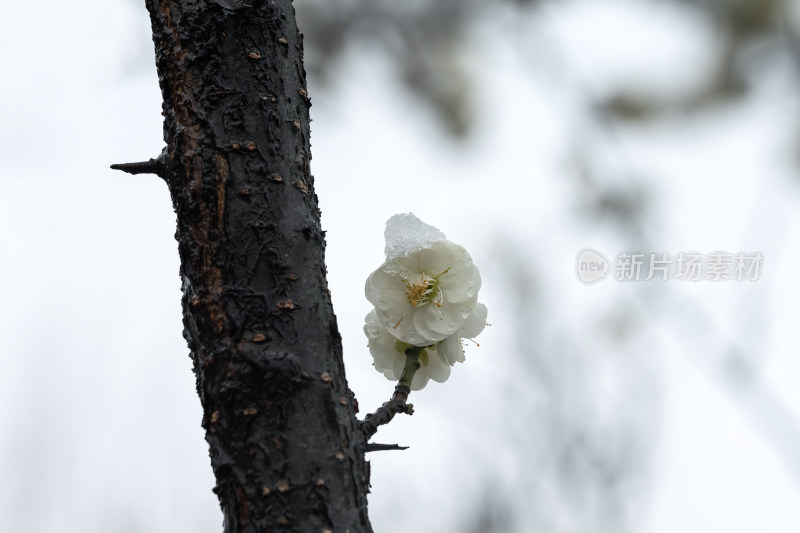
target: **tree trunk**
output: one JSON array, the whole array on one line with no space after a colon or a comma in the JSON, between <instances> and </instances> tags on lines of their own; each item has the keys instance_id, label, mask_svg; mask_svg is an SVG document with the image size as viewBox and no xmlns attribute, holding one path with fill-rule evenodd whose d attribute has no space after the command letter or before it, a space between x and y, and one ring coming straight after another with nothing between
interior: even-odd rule
<instances>
[{"instance_id":1,"label":"tree trunk","mask_svg":"<svg viewBox=\"0 0 800 533\"><path fill-rule=\"evenodd\" d=\"M163 104L165 153L138 170L158 173L167 181L176 213L183 293L184 331L191 352L216 485L224 517L224 532L288 531L317 532L371 531L366 509L368 466L364 458L365 441L355 415L355 400L346 383L341 343L327 285L324 258L324 235L310 171L309 108L302 57L302 38L297 28L291 0L252 0L248 2L189 0L145 0L151 18Z\"/></svg>"}]
</instances>

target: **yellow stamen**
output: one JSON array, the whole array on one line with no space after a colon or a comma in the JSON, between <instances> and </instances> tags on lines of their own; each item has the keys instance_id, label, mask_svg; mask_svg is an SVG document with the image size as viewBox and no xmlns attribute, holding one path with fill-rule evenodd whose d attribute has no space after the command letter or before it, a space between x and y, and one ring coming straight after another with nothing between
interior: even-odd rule
<instances>
[{"instance_id":1,"label":"yellow stamen","mask_svg":"<svg viewBox=\"0 0 800 533\"><path fill-rule=\"evenodd\" d=\"M419 283L406 283L407 290L406 295L409 302L413 307L418 307L423 305L430 300L430 295L433 293L435 286L433 282L435 278L431 278L424 274L421 274Z\"/></svg>"},{"instance_id":2,"label":"yellow stamen","mask_svg":"<svg viewBox=\"0 0 800 533\"><path fill-rule=\"evenodd\" d=\"M439 278L450 271L452 267L448 267L446 270L435 276L431 276L424 273L419 274L418 280L414 283L410 283L406 280L403 280L407 287L406 296L412 307L419 307L431 302L437 307L441 307L441 292L439 288Z\"/></svg>"}]
</instances>

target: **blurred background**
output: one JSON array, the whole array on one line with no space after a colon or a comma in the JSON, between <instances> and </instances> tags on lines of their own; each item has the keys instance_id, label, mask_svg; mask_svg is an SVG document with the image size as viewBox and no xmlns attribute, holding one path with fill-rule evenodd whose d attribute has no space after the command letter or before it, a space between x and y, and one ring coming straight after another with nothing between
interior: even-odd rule
<instances>
[{"instance_id":1,"label":"blurred background","mask_svg":"<svg viewBox=\"0 0 800 533\"><path fill-rule=\"evenodd\" d=\"M383 224L392 214L411 211L469 250L484 277L480 300L488 306L490 324L445 384L432 383L412 396L417 412L381 429L377 441L410 445L409 451L373 453L370 516L376 532L645 532L784 532L800 530L799 251L792 246L800 232L800 3L788 0L405 0L296 0L296 12L305 38L312 111L313 171L323 212L330 285L344 343L347 374L364 414L388 399L393 385L373 369L361 327L370 307L363 294L365 277L383 261ZM221 522L187 347L181 336L180 288L172 206L165 186L156 178L111 172L108 164L153 158L163 148L160 102L147 14L142 1L87 1L79 5L47 1L6 6L0 25L0 59L5 73L0 104L1 187L0 234L0 530L14 532L219 532ZM605 281L588 287L576 280L575 255L589 245L613 259L618 252L760 251L765 259L758 282Z\"/></svg>"}]
</instances>

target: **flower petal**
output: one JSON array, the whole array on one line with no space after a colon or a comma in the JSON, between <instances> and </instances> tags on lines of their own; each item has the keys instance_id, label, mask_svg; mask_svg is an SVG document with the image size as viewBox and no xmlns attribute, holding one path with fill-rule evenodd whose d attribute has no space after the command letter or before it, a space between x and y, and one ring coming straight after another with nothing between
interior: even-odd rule
<instances>
[{"instance_id":1,"label":"flower petal","mask_svg":"<svg viewBox=\"0 0 800 533\"><path fill-rule=\"evenodd\" d=\"M463 304L442 305L440 308L434 305L427 305L417 311L424 314L424 322L427 328L439 334L435 341L442 340L458 331L471 312L474 304L467 303Z\"/></svg>"},{"instance_id":2,"label":"flower petal","mask_svg":"<svg viewBox=\"0 0 800 533\"><path fill-rule=\"evenodd\" d=\"M423 389L427 384L430 378L427 371L422 368L420 368L415 374L412 380L411 386L411 390L416 391Z\"/></svg>"},{"instance_id":3,"label":"flower petal","mask_svg":"<svg viewBox=\"0 0 800 533\"><path fill-rule=\"evenodd\" d=\"M457 362L461 362L465 361L464 351L459 336L454 335L447 338L438 344L436 348L437 352L441 355L448 364L452 366Z\"/></svg>"},{"instance_id":4,"label":"flower petal","mask_svg":"<svg viewBox=\"0 0 800 533\"><path fill-rule=\"evenodd\" d=\"M429 248L421 250L416 254L410 257L416 260L416 272L425 272L432 276L437 276L449 268L453 268L458 260L452 247L460 247L448 241L440 241L435 243Z\"/></svg>"},{"instance_id":5,"label":"flower petal","mask_svg":"<svg viewBox=\"0 0 800 533\"><path fill-rule=\"evenodd\" d=\"M414 316L413 309L410 305L405 308L395 308L385 311L378 309L377 312L379 318L389 334L402 341L415 346L425 346L436 341L431 341L419 332L414 324Z\"/></svg>"},{"instance_id":6,"label":"flower petal","mask_svg":"<svg viewBox=\"0 0 800 533\"><path fill-rule=\"evenodd\" d=\"M364 331L369 340L369 349L374 361L374 366L378 371L383 373L389 379L398 380L400 375L395 373L397 359L401 359L401 364L405 358L403 353L398 352L397 347L397 340L389 334L383 327L378 320L376 312L373 310L366 316L365 321Z\"/></svg>"},{"instance_id":7,"label":"flower petal","mask_svg":"<svg viewBox=\"0 0 800 533\"><path fill-rule=\"evenodd\" d=\"M453 272L449 272L443 276L440 281L440 286L445 301L455 303L460 303L477 300L477 295L481 285L481 280L478 268L471 264L469 268L464 268Z\"/></svg>"},{"instance_id":8,"label":"flower petal","mask_svg":"<svg viewBox=\"0 0 800 533\"><path fill-rule=\"evenodd\" d=\"M464 322L461 329L458 333L458 336L465 338L474 338L482 332L486 325L486 321L488 312L486 306L477 302L472 312Z\"/></svg>"},{"instance_id":9,"label":"flower petal","mask_svg":"<svg viewBox=\"0 0 800 533\"><path fill-rule=\"evenodd\" d=\"M367 298L376 308L384 310L388 309L400 302L406 301L405 288L404 284L397 277L389 275L381 267L369 276L365 285L365 294Z\"/></svg>"},{"instance_id":10,"label":"flower petal","mask_svg":"<svg viewBox=\"0 0 800 533\"><path fill-rule=\"evenodd\" d=\"M446 381L449 378L451 370L450 365L444 360L440 354L433 350L429 350L429 363L427 367L429 377L437 382L442 383Z\"/></svg>"},{"instance_id":11,"label":"flower petal","mask_svg":"<svg viewBox=\"0 0 800 533\"><path fill-rule=\"evenodd\" d=\"M435 331L428 327L427 322L427 314L431 307L435 308L435 306L428 305L422 308L415 309L412 313L414 325L418 334L425 338L427 342L423 345L435 344L443 339L448 335Z\"/></svg>"}]
</instances>

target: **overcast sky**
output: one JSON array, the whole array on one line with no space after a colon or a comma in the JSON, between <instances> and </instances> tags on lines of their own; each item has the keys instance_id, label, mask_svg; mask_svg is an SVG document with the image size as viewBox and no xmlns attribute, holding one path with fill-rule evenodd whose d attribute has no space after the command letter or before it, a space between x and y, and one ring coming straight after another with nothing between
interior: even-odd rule
<instances>
[{"instance_id":1,"label":"overcast sky","mask_svg":"<svg viewBox=\"0 0 800 533\"><path fill-rule=\"evenodd\" d=\"M347 54L332 86L323 89L311 78L313 171L323 213L330 286L344 344L348 380L364 412L385 402L393 386L373 369L361 327L369 306L363 294L364 279L383 261L383 224L394 213L412 212L469 250L483 275L482 297L491 324L444 384L432 383L414 396L415 414L381 429L380 440L412 446L405 452L373 456L370 514L376 532L442 532L465 526L466 508L490 494L510 501L516 530L525 531L526 507L549 499L533 489L541 458L509 444L508 427L540 423L515 416L516 406L504 403L504 383L536 395L537 379L519 361L519 323L540 318L528 341L547 358L570 357L598 391L598 411L613 429L621 419L640 442L641 458L620 512L632 531L648 533L782 532L800 529L800 390L798 386L800 269L797 167L792 165L796 143L797 87L788 66L768 63L757 74L765 81L746 101L691 117L673 116L639 126L607 126L587 118L586 106L628 80L671 95L691 88L708 70L715 35L698 19L666 4L585 0L553 5L520 28L529 39L509 45L491 22L476 25L468 41L478 73L476 131L464 142L450 140L426 109L398 86L384 56L356 47ZM146 11L141 3L87 1L80 6L59 2L6 6L0 36L4 83L0 100L3 207L0 211L0 365L0 530L19 532L216 532L221 522L188 352L181 334L180 287L172 208L166 186L156 178L111 172L108 164L153 158L163 147L158 86ZM611 279L584 286L575 278L575 254L588 245L613 258L644 244L647 252L761 251L766 261L758 282L622 283ZM570 175L576 145L584 146L603 179L649 190L648 211L637 236L581 218L580 190ZM544 315L527 316L515 302L510 263L537 279ZM563 500L553 531L585 531Z\"/></svg>"}]
</instances>

